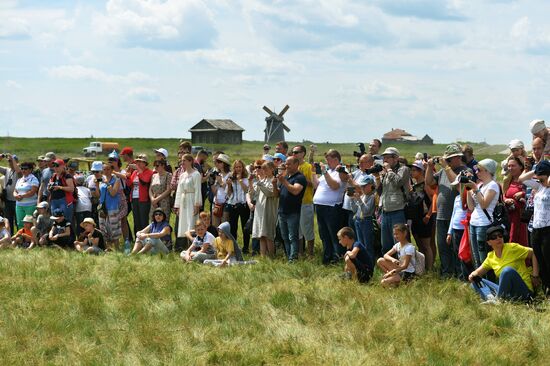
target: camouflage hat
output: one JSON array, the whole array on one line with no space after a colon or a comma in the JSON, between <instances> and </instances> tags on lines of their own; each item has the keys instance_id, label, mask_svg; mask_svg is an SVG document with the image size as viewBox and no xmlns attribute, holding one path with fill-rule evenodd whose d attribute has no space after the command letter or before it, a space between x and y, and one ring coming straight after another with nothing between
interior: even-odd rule
<instances>
[{"instance_id":1,"label":"camouflage hat","mask_svg":"<svg viewBox=\"0 0 550 366\"><path fill-rule=\"evenodd\" d=\"M457 144L451 144L446 147L445 152L443 157L446 159L448 159L457 156L463 156L463 154L461 146Z\"/></svg>"}]
</instances>

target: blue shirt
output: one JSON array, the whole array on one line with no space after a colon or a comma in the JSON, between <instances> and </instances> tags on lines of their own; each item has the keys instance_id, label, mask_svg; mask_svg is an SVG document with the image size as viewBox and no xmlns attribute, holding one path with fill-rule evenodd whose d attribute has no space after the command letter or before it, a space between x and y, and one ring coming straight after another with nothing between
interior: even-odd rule
<instances>
[{"instance_id":1,"label":"blue shirt","mask_svg":"<svg viewBox=\"0 0 550 366\"><path fill-rule=\"evenodd\" d=\"M289 192L287 188L283 185L280 185L279 203L278 212L283 214L300 213L302 200L307 184L306 177L299 171L294 174L286 178L289 184L293 185L297 183L301 185L302 189L298 195L295 195Z\"/></svg>"},{"instance_id":2,"label":"blue shirt","mask_svg":"<svg viewBox=\"0 0 550 366\"><path fill-rule=\"evenodd\" d=\"M150 225L149 227L150 233L158 233L162 232L163 229L168 226L170 229L169 234L160 238L162 241L166 242L170 242L171 240L171 228L168 222L167 221L163 221L159 222L153 221Z\"/></svg>"},{"instance_id":3,"label":"blue shirt","mask_svg":"<svg viewBox=\"0 0 550 366\"><path fill-rule=\"evenodd\" d=\"M107 184L103 182L100 185L100 203L104 205L108 211L118 210L119 204L119 199L120 195L118 193L114 196L111 196L107 189L107 185L114 186L117 178L114 176L112 176L110 181Z\"/></svg>"},{"instance_id":4,"label":"blue shirt","mask_svg":"<svg viewBox=\"0 0 550 366\"><path fill-rule=\"evenodd\" d=\"M369 265L371 262L370 258L368 254L365 246L361 243L357 241L353 243L352 249L357 248L359 248L359 251L356 256L356 260L360 262L365 265Z\"/></svg>"}]
</instances>

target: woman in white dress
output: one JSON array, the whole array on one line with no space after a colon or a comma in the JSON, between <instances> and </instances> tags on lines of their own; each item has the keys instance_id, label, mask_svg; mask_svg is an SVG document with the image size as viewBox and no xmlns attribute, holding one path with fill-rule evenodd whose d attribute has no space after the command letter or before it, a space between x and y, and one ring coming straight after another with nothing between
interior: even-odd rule
<instances>
[{"instance_id":1,"label":"woman in white dress","mask_svg":"<svg viewBox=\"0 0 550 366\"><path fill-rule=\"evenodd\" d=\"M182 157L183 171L180 175L175 197L174 207L177 215L179 213L178 232L178 237L185 237L185 232L186 232L193 228L198 217L202 203L201 188L201 175L193 166L193 158L191 154L186 154Z\"/></svg>"},{"instance_id":2,"label":"woman in white dress","mask_svg":"<svg viewBox=\"0 0 550 366\"><path fill-rule=\"evenodd\" d=\"M264 162L261 168L256 171L257 176L251 184L249 193L251 197L257 193L257 199L255 209L252 233L252 238L260 238L260 252L261 256L268 256L273 258L275 254L274 240L276 229L278 205L278 192L276 179L274 176L274 164L271 162Z\"/></svg>"}]
</instances>

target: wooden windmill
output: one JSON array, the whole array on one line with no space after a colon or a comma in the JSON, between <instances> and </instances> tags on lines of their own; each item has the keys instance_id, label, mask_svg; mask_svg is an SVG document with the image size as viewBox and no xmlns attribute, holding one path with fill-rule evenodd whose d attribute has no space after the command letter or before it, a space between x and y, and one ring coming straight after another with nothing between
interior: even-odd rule
<instances>
[{"instance_id":1,"label":"wooden windmill","mask_svg":"<svg viewBox=\"0 0 550 366\"><path fill-rule=\"evenodd\" d=\"M284 123L284 118L283 116L289 108L287 104L279 114L275 113L265 106L262 108L270 115L265 118L266 123L266 127L264 131L265 135L264 139L265 143L269 143L281 141L285 141L284 135L284 131L290 132L290 130Z\"/></svg>"}]
</instances>

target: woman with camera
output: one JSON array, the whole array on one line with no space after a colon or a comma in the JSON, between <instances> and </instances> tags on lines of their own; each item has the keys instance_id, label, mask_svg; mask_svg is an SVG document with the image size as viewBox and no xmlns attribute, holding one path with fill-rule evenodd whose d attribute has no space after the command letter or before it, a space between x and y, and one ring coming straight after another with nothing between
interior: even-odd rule
<instances>
[{"instance_id":1,"label":"woman with camera","mask_svg":"<svg viewBox=\"0 0 550 366\"><path fill-rule=\"evenodd\" d=\"M507 163L507 167L508 179L505 179L503 186L504 197L503 197L509 217L510 225L510 242L517 243L528 247L527 228L526 224L521 222L521 213L526 204L526 193L524 185L518 180L525 167L524 158L520 156L521 157L509 157Z\"/></svg>"},{"instance_id":2,"label":"woman with camera","mask_svg":"<svg viewBox=\"0 0 550 366\"><path fill-rule=\"evenodd\" d=\"M249 250L250 232L245 229L245 225L249 218L250 212L246 200L246 195L249 186L248 175L244 163L240 160L236 160L233 162L232 173L227 182L227 196L228 196L224 211L228 213L232 236L237 240L238 223L240 217L243 236L243 252L247 254Z\"/></svg>"},{"instance_id":3,"label":"woman with camera","mask_svg":"<svg viewBox=\"0 0 550 366\"><path fill-rule=\"evenodd\" d=\"M486 232L492 222L493 213L501 193L499 184L493 179L496 173L497 165L496 161L489 159L484 159L478 162L478 183L470 182L464 184L470 190L467 196L467 203L468 207L472 212L470 223L470 243L473 261L475 267L479 267L483 262L487 256L487 250Z\"/></svg>"},{"instance_id":4,"label":"woman with camera","mask_svg":"<svg viewBox=\"0 0 550 366\"><path fill-rule=\"evenodd\" d=\"M265 162L261 165L256 165L256 177L251 181L249 193L251 197L257 197L255 207L255 214L253 223L252 238L260 238L260 253L262 257L268 256L273 258L275 254L275 250L274 241L276 228L278 205L278 198L277 181L274 175L274 171L275 167L273 162Z\"/></svg>"},{"instance_id":5,"label":"woman with camera","mask_svg":"<svg viewBox=\"0 0 550 366\"><path fill-rule=\"evenodd\" d=\"M534 171L526 172L520 176L519 181L532 189L534 208L532 220L533 229L531 238L533 249L540 265L542 282L547 292L550 288L550 161L544 160L537 163Z\"/></svg>"},{"instance_id":6,"label":"woman with camera","mask_svg":"<svg viewBox=\"0 0 550 366\"><path fill-rule=\"evenodd\" d=\"M16 215L16 200L14 196L14 191L16 183L21 174L17 172L18 168L16 168L17 164L17 156L9 154L0 154L0 160L7 158L9 167L0 167L0 172L4 177L4 185L1 198L4 203L4 216L8 221L10 234L13 235Z\"/></svg>"},{"instance_id":7,"label":"woman with camera","mask_svg":"<svg viewBox=\"0 0 550 366\"><path fill-rule=\"evenodd\" d=\"M213 184L210 186L213 194L213 203L214 205L212 211L212 225L216 227L222 222L228 221L228 214L224 215L224 208L227 198L227 179L231 176L230 167L230 159L228 155L222 153L216 156L214 161L216 169L210 174L213 179Z\"/></svg>"},{"instance_id":8,"label":"woman with camera","mask_svg":"<svg viewBox=\"0 0 550 366\"><path fill-rule=\"evenodd\" d=\"M54 173L50 179L47 187L50 192L50 207L52 213L57 210L62 210L67 221L72 222L73 218L74 206L75 200L74 193L76 189L76 186L74 182L73 176L67 173L64 160L58 159L53 162Z\"/></svg>"},{"instance_id":9,"label":"woman with camera","mask_svg":"<svg viewBox=\"0 0 550 366\"><path fill-rule=\"evenodd\" d=\"M118 250L119 244L119 239L122 233L119 212L120 199L122 199L120 193L121 186L120 179L113 175L113 170L112 166L108 164L103 164L103 179L99 185L100 199L100 203L98 208L99 222L100 229L104 234L104 238L107 243L107 248L111 250Z\"/></svg>"}]
</instances>

